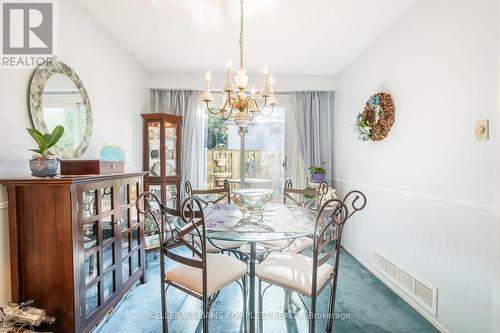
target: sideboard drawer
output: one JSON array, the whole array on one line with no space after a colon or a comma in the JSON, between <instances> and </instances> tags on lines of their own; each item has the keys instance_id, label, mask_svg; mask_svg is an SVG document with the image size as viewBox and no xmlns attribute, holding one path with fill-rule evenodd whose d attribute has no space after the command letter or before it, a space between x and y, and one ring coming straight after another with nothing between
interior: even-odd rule
<instances>
[{"instance_id":1,"label":"sideboard drawer","mask_svg":"<svg viewBox=\"0 0 500 333\"><path fill-rule=\"evenodd\" d=\"M99 160L61 160L61 175L94 175L115 174L124 172L124 161L111 161Z\"/></svg>"}]
</instances>

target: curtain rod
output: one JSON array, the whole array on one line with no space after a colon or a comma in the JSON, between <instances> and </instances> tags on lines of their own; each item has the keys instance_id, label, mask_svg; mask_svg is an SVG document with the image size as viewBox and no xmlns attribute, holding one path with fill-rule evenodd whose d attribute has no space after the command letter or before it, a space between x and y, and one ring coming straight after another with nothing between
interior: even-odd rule
<instances>
[{"instance_id":1,"label":"curtain rod","mask_svg":"<svg viewBox=\"0 0 500 333\"><path fill-rule=\"evenodd\" d=\"M316 90L312 89L314 90L290 90L286 91L286 90L275 91L274 94L279 95L287 95L293 92L335 92L335 90L328 90L320 89ZM166 88L149 88L150 91L196 91L201 92L204 90L196 89L188 89L184 88L180 89ZM212 95L213 94L223 94L223 92L219 90L211 90Z\"/></svg>"}]
</instances>

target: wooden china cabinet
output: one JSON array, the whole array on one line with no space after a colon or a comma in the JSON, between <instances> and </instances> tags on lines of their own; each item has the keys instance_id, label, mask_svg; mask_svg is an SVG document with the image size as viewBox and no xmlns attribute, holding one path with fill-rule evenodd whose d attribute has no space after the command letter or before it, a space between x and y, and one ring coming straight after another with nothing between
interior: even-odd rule
<instances>
[{"instance_id":1,"label":"wooden china cabinet","mask_svg":"<svg viewBox=\"0 0 500 333\"><path fill-rule=\"evenodd\" d=\"M47 314L56 318L55 324L39 328L58 333L90 332L102 319L138 281L145 282L144 226L143 217L136 208L137 197L143 190L143 172L121 174L74 176L60 176L52 178L23 178L0 179L0 184L6 185L8 196L10 252L12 301L16 302L34 299L34 306L45 309Z\"/></svg>"},{"instance_id":2,"label":"wooden china cabinet","mask_svg":"<svg viewBox=\"0 0 500 333\"><path fill-rule=\"evenodd\" d=\"M152 113L148 114L142 114L144 121L144 129L143 150L144 154L143 161L144 170L149 171L149 173L145 178L145 189L155 193L168 208L179 210L180 206L181 164L182 117L176 115L164 113Z\"/></svg>"}]
</instances>

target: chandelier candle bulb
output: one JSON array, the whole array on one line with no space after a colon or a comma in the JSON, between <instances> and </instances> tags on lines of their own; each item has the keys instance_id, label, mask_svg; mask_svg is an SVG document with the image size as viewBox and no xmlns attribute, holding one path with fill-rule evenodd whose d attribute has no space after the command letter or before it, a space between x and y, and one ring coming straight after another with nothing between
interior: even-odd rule
<instances>
[{"instance_id":1,"label":"chandelier candle bulb","mask_svg":"<svg viewBox=\"0 0 500 333\"><path fill-rule=\"evenodd\" d=\"M214 99L212 95L209 90L202 92L202 98L203 102L212 102Z\"/></svg>"},{"instance_id":2,"label":"chandelier candle bulb","mask_svg":"<svg viewBox=\"0 0 500 333\"><path fill-rule=\"evenodd\" d=\"M261 93L261 96L265 98L270 96L270 93L268 85L269 70L267 65L266 64L263 68L262 72L263 74L263 85Z\"/></svg>"},{"instance_id":3,"label":"chandelier candle bulb","mask_svg":"<svg viewBox=\"0 0 500 333\"><path fill-rule=\"evenodd\" d=\"M267 75L264 75L263 83L263 87L261 91L261 96L265 98L270 96L270 90L268 84L268 79Z\"/></svg>"},{"instance_id":4,"label":"chandelier candle bulb","mask_svg":"<svg viewBox=\"0 0 500 333\"><path fill-rule=\"evenodd\" d=\"M268 100L268 104L272 106L278 105L276 99L274 95L274 85L275 83L274 78L271 74L269 78L270 92L270 96Z\"/></svg>"},{"instance_id":5,"label":"chandelier candle bulb","mask_svg":"<svg viewBox=\"0 0 500 333\"><path fill-rule=\"evenodd\" d=\"M213 101L213 97L211 93L210 92L210 86L211 74L209 70L206 73L205 77L206 85L206 89L202 94L202 98L204 102L209 102Z\"/></svg>"},{"instance_id":6,"label":"chandelier candle bulb","mask_svg":"<svg viewBox=\"0 0 500 333\"><path fill-rule=\"evenodd\" d=\"M268 100L268 104L273 107L277 105L278 104L273 92L272 93Z\"/></svg>"},{"instance_id":7,"label":"chandelier candle bulb","mask_svg":"<svg viewBox=\"0 0 500 333\"><path fill-rule=\"evenodd\" d=\"M266 76L269 74L269 70L267 65L264 65L263 69L262 70L263 75Z\"/></svg>"},{"instance_id":8,"label":"chandelier candle bulb","mask_svg":"<svg viewBox=\"0 0 500 333\"><path fill-rule=\"evenodd\" d=\"M228 60L228 62L226 64L226 70L227 76L225 85L223 90L225 93L234 91L234 87L232 81L232 65L230 60Z\"/></svg>"}]
</instances>

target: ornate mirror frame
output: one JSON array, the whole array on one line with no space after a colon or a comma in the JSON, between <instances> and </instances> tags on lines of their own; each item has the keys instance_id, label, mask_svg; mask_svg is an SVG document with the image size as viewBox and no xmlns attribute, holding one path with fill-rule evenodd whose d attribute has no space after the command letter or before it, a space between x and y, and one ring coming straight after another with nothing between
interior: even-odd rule
<instances>
[{"instance_id":1,"label":"ornate mirror frame","mask_svg":"<svg viewBox=\"0 0 500 333\"><path fill-rule=\"evenodd\" d=\"M48 133L48 129L44 119L43 110L43 103L42 98L45 85L52 75L59 73L64 75L70 79L76 86L80 94L85 107L86 116L86 122L83 135L83 139L79 146L73 150L61 150L57 145L53 147L56 154L62 158L78 158L87 150L92 136L93 121L91 104L86 90L83 83L73 69L64 63L56 60L53 60L47 64L39 67L35 72L31 80L29 92L29 103L32 122L34 127L44 133Z\"/></svg>"}]
</instances>

